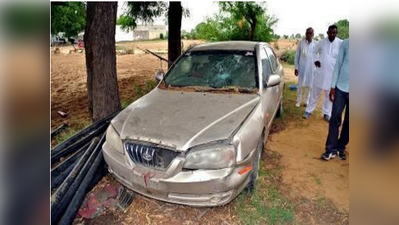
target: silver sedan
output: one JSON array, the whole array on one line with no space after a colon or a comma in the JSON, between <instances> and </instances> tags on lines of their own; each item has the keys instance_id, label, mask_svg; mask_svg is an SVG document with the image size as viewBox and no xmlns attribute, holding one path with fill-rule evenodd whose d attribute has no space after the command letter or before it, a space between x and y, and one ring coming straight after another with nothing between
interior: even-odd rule
<instances>
[{"instance_id":1,"label":"silver sedan","mask_svg":"<svg viewBox=\"0 0 399 225\"><path fill-rule=\"evenodd\" d=\"M112 175L125 186L143 195L164 201L194 206L212 206L223 205L231 201L244 189L251 190L255 188L262 151L274 117L282 113L284 77L283 69L270 46L266 43L239 41L229 41L204 44L196 46L182 54L165 75L159 73L156 77L160 82L155 89L126 108L112 120L106 135L106 141L103 146L103 153Z\"/></svg>"}]
</instances>

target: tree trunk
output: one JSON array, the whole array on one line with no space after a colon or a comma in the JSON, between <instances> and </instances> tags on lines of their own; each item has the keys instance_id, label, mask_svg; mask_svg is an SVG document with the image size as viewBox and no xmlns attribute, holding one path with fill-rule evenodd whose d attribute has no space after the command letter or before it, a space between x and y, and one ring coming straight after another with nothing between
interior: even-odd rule
<instances>
[{"instance_id":1,"label":"tree trunk","mask_svg":"<svg viewBox=\"0 0 399 225\"><path fill-rule=\"evenodd\" d=\"M182 9L181 2L169 2L168 21L169 28L168 43L168 52L169 68L175 60L180 56L181 52L181 27L182 13Z\"/></svg>"},{"instance_id":2,"label":"tree trunk","mask_svg":"<svg viewBox=\"0 0 399 225\"><path fill-rule=\"evenodd\" d=\"M116 71L116 60L115 37L115 33L117 13L117 2L108 3L106 2L87 2L87 17L86 28L84 37L86 57L87 78L88 98L88 105L90 114L93 121L94 122L120 109L121 105L119 95Z\"/></svg>"},{"instance_id":3,"label":"tree trunk","mask_svg":"<svg viewBox=\"0 0 399 225\"><path fill-rule=\"evenodd\" d=\"M254 20L252 21L254 22L250 23L251 30L250 33L250 41L253 41L254 37L255 30L256 26L256 22L258 21Z\"/></svg>"}]
</instances>

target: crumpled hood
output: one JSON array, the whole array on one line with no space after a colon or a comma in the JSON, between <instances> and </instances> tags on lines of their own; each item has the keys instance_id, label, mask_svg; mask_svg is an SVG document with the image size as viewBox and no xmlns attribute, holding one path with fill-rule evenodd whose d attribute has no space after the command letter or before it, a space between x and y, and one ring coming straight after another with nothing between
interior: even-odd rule
<instances>
[{"instance_id":1,"label":"crumpled hood","mask_svg":"<svg viewBox=\"0 0 399 225\"><path fill-rule=\"evenodd\" d=\"M255 94L232 94L226 93L222 94L163 90L156 88L150 93L138 100L125 109L110 122L123 139L130 139L146 141L156 143L176 149L184 151L193 146L216 140L227 139L259 102L259 96Z\"/></svg>"}]
</instances>

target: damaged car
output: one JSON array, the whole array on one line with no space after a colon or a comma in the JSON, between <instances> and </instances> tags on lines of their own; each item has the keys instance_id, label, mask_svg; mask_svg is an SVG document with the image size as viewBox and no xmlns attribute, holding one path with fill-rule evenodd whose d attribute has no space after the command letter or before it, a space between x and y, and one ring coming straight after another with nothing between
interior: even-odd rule
<instances>
[{"instance_id":1,"label":"damaged car","mask_svg":"<svg viewBox=\"0 0 399 225\"><path fill-rule=\"evenodd\" d=\"M283 68L272 49L267 43L242 41L229 41L201 44L188 50L180 56L165 75L157 74L158 86L149 93L136 101L119 113L111 122L106 134L106 140L103 146L103 154L111 174L126 187L145 196L164 201L193 206L217 206L229 203L245 189L250 190L255 189L262 152L274 118L283 113L283 99L284 77Z\"/></svg>"}]
</instances>

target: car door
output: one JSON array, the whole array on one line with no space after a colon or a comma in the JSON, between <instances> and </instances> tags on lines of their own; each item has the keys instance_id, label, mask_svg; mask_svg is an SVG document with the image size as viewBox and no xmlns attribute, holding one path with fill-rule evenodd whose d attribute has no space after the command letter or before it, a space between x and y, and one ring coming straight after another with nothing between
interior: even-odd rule
<instances>
[{"instance_id":1,"label":"car door","mask_svg":"<svg viewBox=\"0 0 399 225\"><path fill-rule=\"evenodd\" d=\"M265 50L269 59L269 61L271 68L271 73L274 74L280 75L281 79L283 80L284 78L285 77L281 76L283 74L281 70L282 70L282 68L279 64L277 60L277 58L273 51L269 46L265 46ZM281 84L271 87L267 87L271 89L272 89L272 96L273 94L272 101L272 106L274 110L273 113L278 110L277 109L280 101L283 85L283 82L279 83Z\"/></svg>"},{"instance_id":2,"label":"car door","mask_svg":"<svg viewBox=\"0 0 399 225\"><path fill-rule=\"evenodd\" d=\"M268 80L269 77L272 73L272 69L269 57L268 56L266 50L264 46L259 47L259 53L260 61L261 67L260 65L261 70L260 74L261 80L260 80L262 84L261 99L262 109L264 113L264 121L266 129L267 133L271 122L274 114L273 107L275 99L274 98L274 89L269 87L266 87Z\"/></svg>"}]
</instances>

